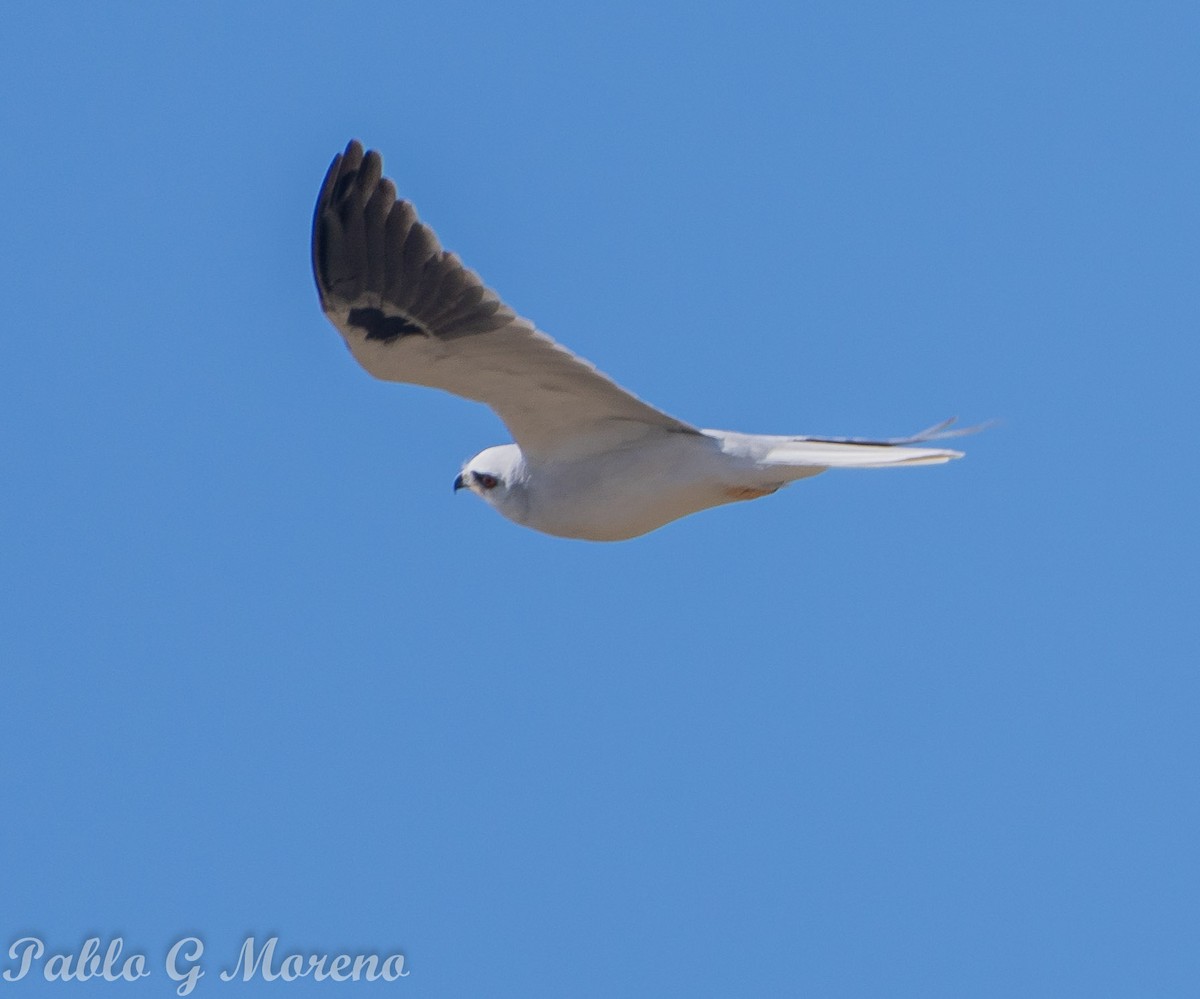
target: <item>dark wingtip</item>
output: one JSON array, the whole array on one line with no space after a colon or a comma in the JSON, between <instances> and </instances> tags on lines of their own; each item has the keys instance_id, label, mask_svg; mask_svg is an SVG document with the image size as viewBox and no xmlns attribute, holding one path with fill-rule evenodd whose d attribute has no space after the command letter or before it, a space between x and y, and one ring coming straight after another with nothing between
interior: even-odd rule
<instances>
[{"instance_id":1,"label":"dark wingtip","mask_svg":"<svg viewBox=\"0 0 1200 999\"><path fill-rule=\"evenodd\" d=\"M363 331L366 339L389 343L404 336L417 335L446 339L490 332L509 324L516 317L454 254L445 252L431 229L419 222L411 204L398 198L394 183L383 176L383 160L377 151L365 149L360 140L350 139L343 152L334 157L324 178L314 211L311 239L312 267L321 307L346 334L348 327Z\"/></svg>"},{"instance_id":2,"label":"dark wingtip","mask_svg":"<svg viewBox=\"0 0 1200 999\"><path fill-rule=\"evenodd\" d=\"M314 278L321 303L324 309L327 289L323 274L325 239L322 230L322 217L324 210L334 198L340 180L351 175L362 167L364 159L374 158L367 167L382 173L382 160L378 153L365 151L362 142L352 138L347 144L344 151L334 156L323 180L314 210L311 239L311 253Z\"/></svg>"},{"instance_id":3,"label":"dark wingtip","mask_svg":"<svg viewBox=\"0 0 1200 999\"><path fill-rule=\"evenodd\" d=\"M342 156L344 162L348 163L348 169L357 169L365 156L363 143L356 139L350 139Z\"/></svg>"}]
</instances>

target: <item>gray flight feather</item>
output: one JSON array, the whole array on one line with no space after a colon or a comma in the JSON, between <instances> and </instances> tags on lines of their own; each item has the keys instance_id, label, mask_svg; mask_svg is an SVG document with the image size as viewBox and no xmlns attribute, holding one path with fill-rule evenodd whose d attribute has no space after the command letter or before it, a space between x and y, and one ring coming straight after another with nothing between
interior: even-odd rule
<instances>
[{"instance_id":1,"label":"gray flight feather","mask_svg":"<svg viewBox=\"0 0 1200 999\"><path fill-rule=\"evenodd\" d=\"M323 183L314 214L312 255L314 274L322 306L364 369L379 378L440 388L488 404L496 411L526 453L553 460L599 452L657 433L699 434L698 430L646 404L520 318L454 254L443 250L433 232L419 221L412 205L398 198L393 183L382 175L382 157L353 140L333 161Z\"/></svg>"}]
</instances>

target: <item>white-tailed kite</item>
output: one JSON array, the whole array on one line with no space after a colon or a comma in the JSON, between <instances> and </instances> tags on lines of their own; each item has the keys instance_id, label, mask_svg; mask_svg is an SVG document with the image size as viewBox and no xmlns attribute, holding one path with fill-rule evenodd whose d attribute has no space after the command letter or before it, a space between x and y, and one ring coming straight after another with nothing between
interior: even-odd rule
<instances>
[{"instance_id":1,"label":"white-tailed kite","mask_svg":"<svg viewBox=\"0 0 1200 999\"><path fill-rule=\"evenodd\" d=\"M598 541L624 540L650 532L676 519L713 506L765 496L787 484L833 467L864 468L941 463L962 455L953 449L904 447L970 431L948 430L951 420L910 437L881 440L745 434L695 428L643 402L510 310L455 254L447 252L383 174L381 156L353 140L329 167L316 205L313 228L313 267L322 307L362 367L378 378L439 388L491 406L517 442L488 448L466 462L453 485L476 493L508 519L547 534Z\"/></svg>"}]
</instances>

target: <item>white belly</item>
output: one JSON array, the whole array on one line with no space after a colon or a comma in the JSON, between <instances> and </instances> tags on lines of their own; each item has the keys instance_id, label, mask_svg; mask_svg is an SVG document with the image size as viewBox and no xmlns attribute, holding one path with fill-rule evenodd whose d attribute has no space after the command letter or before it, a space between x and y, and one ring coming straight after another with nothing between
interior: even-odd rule
<instances>
[{"instance_id":1,"label":"white belly","mask_svg":"<svg viewBox=\"0 0 1200 999\"><path fill-rule=\"evenodd\" d=\"M770 493L777 487L746 484L747 463L723 453L711 438L672 435L601 456L592 456L578 463L559 463L530 468L529 505L522 522L530 527L552 535L598 541L623 540L645 534L679 518L706 508Z\"/></svg>"}]
</instances>

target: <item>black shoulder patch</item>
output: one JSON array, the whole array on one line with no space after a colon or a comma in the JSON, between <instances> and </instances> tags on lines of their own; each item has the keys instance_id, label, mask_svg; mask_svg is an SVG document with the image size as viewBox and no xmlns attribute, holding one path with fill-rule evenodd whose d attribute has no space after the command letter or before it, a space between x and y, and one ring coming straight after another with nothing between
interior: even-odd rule
<instances>
[{"instance_id":1,"label":"black shoulder patch","mask_svg":"<svg viewBox=\"0 0 1200 999\"><path fill-rule=\"evenodd\" d=\"M366 331L366 339L390 343L404 336L417 334L428 335L427 331L421 326L403 315L390 316L375 308L356 308L350 310L348 317L349 325Z\"/></svg>"}]
</instances>

